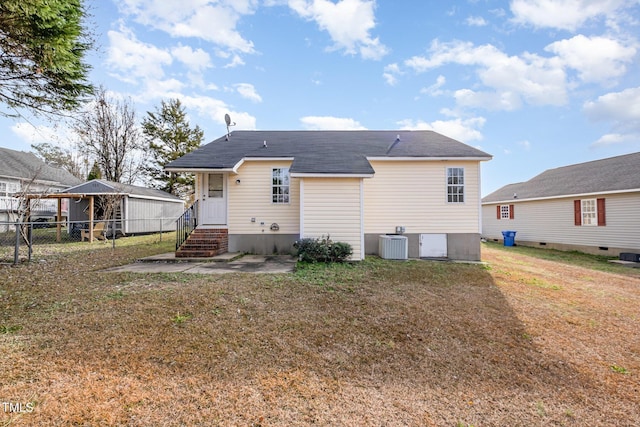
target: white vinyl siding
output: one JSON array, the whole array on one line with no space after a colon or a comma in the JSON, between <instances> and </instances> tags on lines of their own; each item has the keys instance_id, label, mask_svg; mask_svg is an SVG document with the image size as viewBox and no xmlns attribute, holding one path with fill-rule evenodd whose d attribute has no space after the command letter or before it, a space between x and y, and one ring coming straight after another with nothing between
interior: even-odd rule
<instances>
[{"instance_id":1,"label":"white vinyl siding","mask_svg":"<svg viewBox=\"0 0 640 427\"><path fill-rule=\"evenodd\" d=\"M480 233L479 214L480 195L479 188L480 167L478 162L457 162L449 164L439 161L370 161L376 173L372 179L364 179L365 219L365 233L394 233L396 226L405 226L405 233ZM465 203L447 203L447 171L448 167L465 168Z\"/></svg>"},{"instance_id":2,"label":"white vinyl siding","mask_svg":"<svg viewBox=\"0 0 640 427\"><path fill-rule=\"evenodd\" d=\"M253 234L274 233L270 229L271 224L276 223L279 227L278 233L285 234L298 234L300 229L299 216L300 212L299 201L299 178L290 178L289 185L289 203L272 203L272 176L274 168L289 168L292 161L245 161L239 169L236 175L230 174L227 182L228 210L228 220L229 234Z\"/></svg>"},{"instance_id":3,"label":"white vinyl siding","mask_svg":"<svg viewBox=\"0 0 640 427\"><path fill-rule=\"evenodd\" d=\"M122 230L126 233L144 233L175 230L175 224L178 217L184 213L184 203L181 201L173 202L158 200L127 197L125 203L117 202L124 205L123 225Z\"/></svg>"},{"instance_id":4,"label":"white vinyl siding","mask_svg":"<svg viewBox=\"0 0 640 427\"><path fill-rule=\"evenodd\" d=\"M640 250L640 193L598 195L598 198L606 198L606 227L576 227L574 217L574 202L576 198L568 198L534 201L521 201L514 203L518 214L508 223L509 229L517 232L515 240L537 244L540 242L582 246L620 248ZM491 239L502 239L501 231L505 229L505 224L496 219L496 204L484 204L483 209L483 225L482 236Z\"/></svg>"},{"instance_id":5,"label":"white vinyl siding","mask_svg":"<svg viewBox=\"0 0 640 427\"><path fill-rule=\"evenodd\" d=\"M317 238L329 235L332 241L340 241L348 243L352 246L353 252L351 259L358 260L363 258L362 243L361 195L361 178L304 178L302 186L303 190L303 207L301 212L303 224L303 237L312 237Z\"/></svg>"}]
</instances>

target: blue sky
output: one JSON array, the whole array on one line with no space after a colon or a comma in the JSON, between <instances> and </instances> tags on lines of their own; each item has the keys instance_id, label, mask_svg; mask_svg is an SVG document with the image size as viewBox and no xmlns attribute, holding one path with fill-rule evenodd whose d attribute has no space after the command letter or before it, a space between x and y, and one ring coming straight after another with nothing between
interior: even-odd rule
<instances>
[{"instance_id":1,"label":"blue sky","mask_svg":"<svg viewBox=\"0 0 640 427\"><path fill-rule=\"evenodd\" d=\"M162 99L179 98L187 109L191 123L204 129L206 142L225 134L224 114L228 112L237 125L232 129L287 130L320 129L431 129L493 154L494 160L483 164L483 196L508 183L524 181L549 168L640 151L640 2L636 0L472 0L455 2L370 0L119 0L89 0L88 4L98 47L90 56L92 82L119 96L132 97L140 119L159 105ZM47 141L68 145L72 135L64 125L34 120L0 118L1 147L29 151L31 143Z\"/></svg>"}]
</instances>

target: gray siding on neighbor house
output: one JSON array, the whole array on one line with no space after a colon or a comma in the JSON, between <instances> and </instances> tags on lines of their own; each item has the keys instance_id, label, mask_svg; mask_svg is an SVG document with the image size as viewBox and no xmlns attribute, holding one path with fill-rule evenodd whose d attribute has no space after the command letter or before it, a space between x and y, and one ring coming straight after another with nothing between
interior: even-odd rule
<instances>
[{"instance_id":1,"label":"gray siding on neighbor house","mask_svg":"<svg viewBox=\"0 0 640 427\"><path fill-rule=\"evenodd\" d=\"M633 193L610 194L531 201L515 201L510 202L514 207L514 219L497 219L497 204L489 203L483 205L483 225L482 236L488 239L502 240L502 230L512 230L517 232L515 239L516 243L538 245L545 243L559 247L574 248L582 250L593 248L592 252L616 256L621 251L640 251L640 192ZM576 226L574 222L574 200L591 198L605 198L606 226ZM606 251L598 248L609 248Z\"/></svg>"}]
</instances>

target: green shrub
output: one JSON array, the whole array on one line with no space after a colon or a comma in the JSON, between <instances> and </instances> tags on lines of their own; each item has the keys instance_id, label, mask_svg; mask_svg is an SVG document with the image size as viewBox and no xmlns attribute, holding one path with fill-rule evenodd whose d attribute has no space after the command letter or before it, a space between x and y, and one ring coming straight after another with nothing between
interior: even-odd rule
<instances>
[{"instance_id":1,"label":"green shrub","mask_svg":"<svg viewBox=\"0 0 640 427\"><path fill-rule=\"evenodd\" d=\"M344 262L353 253L351 245L345 242L333 242L327 234L327 237L317 238L304 238L294 243L294 247L298 250L298 257L300 261L313 263L320 262Z\"/></svg>"}]
</instances>

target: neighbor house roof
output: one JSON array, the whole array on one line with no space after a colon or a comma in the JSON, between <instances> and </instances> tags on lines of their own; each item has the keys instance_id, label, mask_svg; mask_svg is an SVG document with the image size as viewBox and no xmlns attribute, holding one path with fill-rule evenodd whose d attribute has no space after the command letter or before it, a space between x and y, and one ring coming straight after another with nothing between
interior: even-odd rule
<instances>
[{"instance_id":1,"label":"neighbor house roof","mask_svg":"<svg viewBox=\"0 0 640 427\"><path fill-rule=\"evenodd\" d=\"M289 171L293 174L371 175L375 172L368 160L375 158L415 158L488 160L492 157L484 152L432 131L233 131L227 139L226 135L166 165L165 169L176 171L194 171L212 169L235 170L245 159L268 158L284 158L294 160Z\"/></svg>"},{"instance_id":2,"label":"neighbor house roof","mask_svg":"<svg viewBox=\"0 0 640 427\"><path fill-rule=\"evenodd\" d=\"M180 198L164 191L156 189L133 185L118 183L100 179L96 179L65 189L60 193L80 194L87 195L125 195L132 197L182 202Z\"/></svg>"},{"instance_id":3,"label":"neighbor house roof","mask_svg":"<svg viewBox=\"0 0 640 427\"><path fill-rule=\"evenodd\" d=\"M483 203L494 203L507 201L536 199L595 194L613 192L640 191L640 152L552 169L550 169L525 182L506 185L481 199Z\"/></svg>"},{"instance_id":4,"label":"neighbor house roof","mask_svg":"<svg viewBox=\"0 0 640 427\"><path fill-rule=\"evenodd\" d=\"M0 176L17 179L30 180L49 183L52 185L64 186L75 185L82 181L63 169L48 165L32 153L8 149L0 147Z\"/></svg>"}]
</instances>

